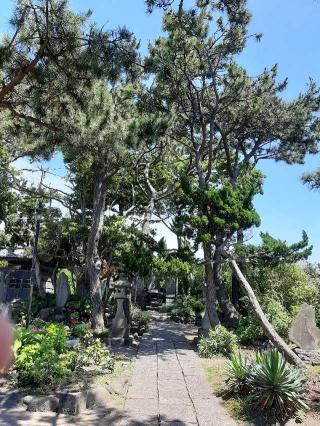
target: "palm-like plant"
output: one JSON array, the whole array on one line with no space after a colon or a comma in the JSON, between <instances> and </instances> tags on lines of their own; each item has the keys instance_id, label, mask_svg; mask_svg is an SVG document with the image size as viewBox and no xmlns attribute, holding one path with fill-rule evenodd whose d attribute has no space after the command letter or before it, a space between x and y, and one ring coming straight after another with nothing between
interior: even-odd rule
<instances>
[{"instance_id":1,"label":"palm-like plant","mask_svg":"<svg viewBox=\"0 0 320 426\"><path fill-rule=\"evenodd\" d=\"M250 372L250 368L251 364L247 358L241 356L240 352L239 354L233 354L231 357L226 369L227 375L226 383L230 392L239 394L243 394L248 393L249 389L248 380Z\"/></svg>"},{"instance_id":2,"label":"palm-like plant","mask_svg":"<svg viewBox=\"0 0 320 426\"><path fill-rule=\"evenodd\" d=\"M306 409L308 408L304 401L304 396L305 392L304 385L305 380L301 371L289 365L277 350L272 349L262 353L258 353L256 359L256 364L251 368L248 380L251 390L252 400L255 405L262 410L271 410L278 417L285 417L300 409Z\"/></svg>"}]
</instances>

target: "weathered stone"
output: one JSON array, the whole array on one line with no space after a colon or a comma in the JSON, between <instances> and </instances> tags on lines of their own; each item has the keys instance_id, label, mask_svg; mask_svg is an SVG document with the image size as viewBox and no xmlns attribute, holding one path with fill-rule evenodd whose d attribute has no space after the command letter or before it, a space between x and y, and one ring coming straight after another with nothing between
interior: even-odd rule
<instances>
[{"instance_id":1,"label":"weathered stone","mask_svg":"<svg viewBox=\"0 0 320 426\"><path fill-rule=\"evenodd\" d=\"M72 340L68 340L67 343L68 346L73 348L79 345L80 341L79 339L70 339Z\"/></svg>"},{"instance_id":2,"label":"weathered stone","mask_svg":"<svg viewBox=\"0 0 320 426\"><path fill-rule=\"evenodd\" d=\"M309 350L313 350L319 347L320 341L320 330L317 328L315 320L315 313L312 307L307 304L304 304L301 309L293 323L289 331L289 339L302 349Z\"/></svg>"},{"instance_id":3,"label":"weathered stone","mask_svg":"<svg viewBox=\"0 0 320 426\"><path fill-rule=\"evenodd\" d=\"M42 320L47 321L50 315L51 311L51 309L49 308L42 308L39 312L39 316Z\"/></svg>"},{"instance_id":4,"label":"weathered stone","mask_svg":"<svg viewBox=\"0 0 320 426\"><path fill-rule=\"evenodd\" d=\"M208 310L206 310L201 322L201 326L198 330L198 336L199 338L203 336L206 337L207 337L211 328L211 326L207 311Z\"/></svg>"},{"instance_id":5,"label":"weathered stone","mask_svg":"<svg viewBox=\"0 0 320 426\"><path fill-rule=\"evenodd\" d=\"M56 397L51 395L49 396L25 398L24 398L23 402L27 404L27 411L34 412L44 412L51 411L55 412L58 411L59 403L59 399Z\"/></svg>"},{"instance_id":6,"label":"weathered stone","mask_svg":"<svg viewBox=\"0 0 320 426\"><path fill-rule=\"evenodd\" d=\"M59 413L61 413L71 415L77 415L84 411L86 408L86 394L83 392L75 392L73 393L69 392L67 393L60 393L59 396Z\"/></svg>"},{"instance_id":7,"label":"weathered stone","mask_svg":"<svg viewBox=\"0 0 320 426\"><path fill-rule=\"evenodd\" d=\"M106 387L101 385L102 386L96 386L88 391L86 401L86 408L88 409L92 409L95 407L107 408L112 402L112 397Z\"/></svg>"},{"instance_id":8,"label":"weathered stone","mask_svg":"<svg viewBox=\"0 0 320 426\"><path fill-rule=\"evenodd\" d=\"M112 383L107 386L107 390L108 390L110 394L123 396L126 392L128 387L128 378L126 377L120 377L118 378L113 380Z\"/></svg>"},{"instance_id":9,"label":"weathered stone","mask_svg":"<svg viewBox=\"0 0 320 426\"><path fill-rule=\"evenodd\" d=\"M58 277L56 287L56 307L64 307L68 299L70 293L70 289L69 285L68 278L65 273L61 272Z\"/></svg>"},{"instance_id":10,"label":"weathered stone","mask_svg":"<svg viewBox=\"0 0 320 426\"><path fill-rule=\"evenodd\" d=\"M306 364L316 365L320 365L320 350L305 350L296 348L294 350L297 354L301 360L302 359Z\"/></svg>"}]
</instances>

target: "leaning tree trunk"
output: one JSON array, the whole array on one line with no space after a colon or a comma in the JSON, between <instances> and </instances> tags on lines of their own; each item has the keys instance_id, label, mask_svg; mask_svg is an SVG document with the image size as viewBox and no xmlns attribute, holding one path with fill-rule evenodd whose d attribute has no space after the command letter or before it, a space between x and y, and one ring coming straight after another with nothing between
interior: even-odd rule
<instances>
[{"instance_id":1,"label":"leaning tree trunk","mask_svg":"<svg viewBox=\"0 0 320 426\"><path fill-rule=\"evenodd\" d=\"M216 290L215 286L214 279L212 264L212 253L209 245L204 245L203 249L204 253L205 271L205 280L206 286L205 290L206 302L206 309L211 326L214 327L220 323L218 315L216 309Z\"/></svg>"},{"instance_id":2,"label":"leaning tree trunk","mask_svg":"<svg viewBox=\"0 0 320 426\"><path fill-rule=\"evenodd\" d=\"M231 300L235 308L239 311L239 302L242 295L241 292L241 288L238 280L235 274L233 273L232 272L231 292ZM237 233L237 245L242 245L244 240L244 235L243 230L239 229ZM240 270L241 269L243 269L241 263L239 263Z\"/></svg>"},{"instance_id":3,"label":"leaning tree trunk","mask_svg":"<svg viewBox=\"0 0 320 426\"><path fill-rule=\"evenodd\" d=\"M279 351L282 352L287 361L291 363L299 366L303 366L304 364L300 358L295 354L281 337L276 332L271 324L266 317L251 287L239 268L235 260L231 260L230 263L232 270L237 278L245 295L248 297L250 304L265 334Z\"/></svg>"},{"instance_id":4,"label":"leaning tree trunk","mask_svg":"<svg viewBox=\"0 0 320 426\"><path fill-rule=\"evenodd\" d=\"M103 308L100 279L101 262L98 253L98 245L102 231L104 216L106 196L106 186L107 170L106 166L103 166L98 175L94 185L93 198L93 213L92 222L88 238L86 254L86 270L90 285L91 312L92 316L92 326L94 330L100 332L104 329Z\"/></svg>"},{"instance_id":5,"label":"leaning tree trunk","mask_svg":"<svg viewBox=\"0 0 320 426\"><path fill-rule=\"evenodd\" d=\"M234 329L236 328L238 324L241 317L239 313L233 304L230 300L227 294L226 294L222 268L222 259L220 254L218 250L216 250L213 259L213 271L214 281L216 289L217 298L223 315L225 320L229 326Z\"/></svg>"}]
</instances>

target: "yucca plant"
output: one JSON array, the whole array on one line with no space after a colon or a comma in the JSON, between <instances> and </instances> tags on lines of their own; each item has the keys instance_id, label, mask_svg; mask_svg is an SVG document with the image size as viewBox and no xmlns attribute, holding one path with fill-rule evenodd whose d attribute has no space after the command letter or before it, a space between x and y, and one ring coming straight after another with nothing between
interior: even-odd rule
<instances>
[{"instance_id":1,"label":"yucca plant","mask_svg":"<svg viewBox=\"0 0 320 426\"><path fill-rule=\"evenodd\" d=\"M251 364L247 358L241 356L240 352L239 354L233 354L230 360L227 365L226 370L227 376L226 383L229 391L233 394L247 394L250 388L249 385L248 380L250 372L250 368Z\"/></svg>"},{"instance_id":2,"label":"yucca plant","mask_svg":"<svg viewBox=\"0 0 320 426\"><path fill-rule=\"evenodd\" d=\"M250 370L248 381L251 388L251 395L253 404L258 408L264 411L270 410L277 418L284 418L298 410L308 408L304 401L305 389L304 384L305 380L301 371L289 365L277 350L272 349L257 354L256 363Z\"/></svg>"}]
</instances>

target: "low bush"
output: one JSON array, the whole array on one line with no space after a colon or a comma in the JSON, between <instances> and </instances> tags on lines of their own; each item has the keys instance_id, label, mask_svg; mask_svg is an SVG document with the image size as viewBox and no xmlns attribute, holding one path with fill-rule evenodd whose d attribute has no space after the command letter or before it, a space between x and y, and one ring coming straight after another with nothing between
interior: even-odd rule
<instances>
[{"instance_id":1,"label":"low bush","mask_svg":"<svg viewBox=\"0 0 320 426\"><path fill-rule=\"evenodd\" d=\"M72 335L74 338L78 338L80 339L85 337L86 335L90 330L90 323L78 323L74 325L71 330L72 331Z\"/></svg>"},{"instance_id":2,"label":"low bush","mask_svg":"<svg viewBox=\"0 0 320 426\"><path fill-rule=\"evenodd\" d=\"M114 358L109 350L99 338L95 338L87 335L85 339L81 343L75 347L75 351L76 357L72 360L74 363L73 369L78 369L84 367L95 367L99 366L112 372L114 365Z\"/></svg>"},{"instance_id":3,"label":"low bush","mask_svg":"<svg viewBox=\"0 0 320 426\"><path fill-rule=\"evenodd\" d=\"M237 348L237 336L232 332L226 329L224 326L218 325L214 329L210 329L208 337L202 337L199 342L198 347L199 352L200 356L208 358L212 357L216 355L221 354L227 356L231 356Z\"/></svg>"},{"instance_id":4,"label":"low bush","mask_svg":"<svg viewBox=\"0 0 320 426\"><path fill-rule=\"evenodd\" d=\"M195 320L195 316L200 314L204 309L204 305L202 301L197 299L193 296L187 295L178 299L172 304L165 307L166 312L170 314L172 319L176 321L185 323L190 322Z\"/></svg>"},{"instance_id":5,"label":"low bush","mask_svg":"<svg viewBox=\"0 0 320 426\"><path fill-rule=\"evenodd\" d=\"M63 383L83 367L96 366L112 371L114 366L114 361L110 352L100 339L94 337L91 332L83 327L78 327L76 332L80 338L80 342L75 348L71 348L67 343L67 327L61 324L52 323L47 325L42 331L35 331L31 328L27 330L18 330L16 339L14 345L14 350L16 358L15 367L17 375L18 386L36 386L40 388L53 388Z\"/></svg>"},{"instance_id":6,"label":"low bush","mask_svg":"<svg viewBox=\"0 0 320 426\"><path fill-rule=\"evenodd\" d=\"M67 350L67 332L65 326L58 324L48 324L44 331L36 332L29 330L20 331L15 342L14 349L16 356L16 361L15 365L17 372L18 383L23 386L30 385L34 385L42 387L57 385L71 374L71 370L68 365L64 361L62 355Z\"/></svg>"},{"instance_id":7,"label":"low bush","mask_svg":"<svg viewBox=\"0 0 320 426\"><path fill-rule=\"evenodd\" d=\"M144 311L143 311L138 307L136 305L132 305L130 311L130 320L131 324L139 328L145 327L147 330L151 319L148 313Z\"/></svg>"},{"instance_id":8,"label":"low bush","mask_svg":"<svg viewBox=\"0 0 320 426\"><path fill-rule=\"evenodd\" d=\"M270 419L283 420L299 410L308 408L304 401L305 393L305 380L302 372L298 369L288 364L280 353L274 349L271 349L257 354L255 360L249 360L238 355L233 356L227 367L227 379L228 391L232 393L236 398L245 396L250 403L252 409L259 410Z\"/></svg>"}]
</instances>

